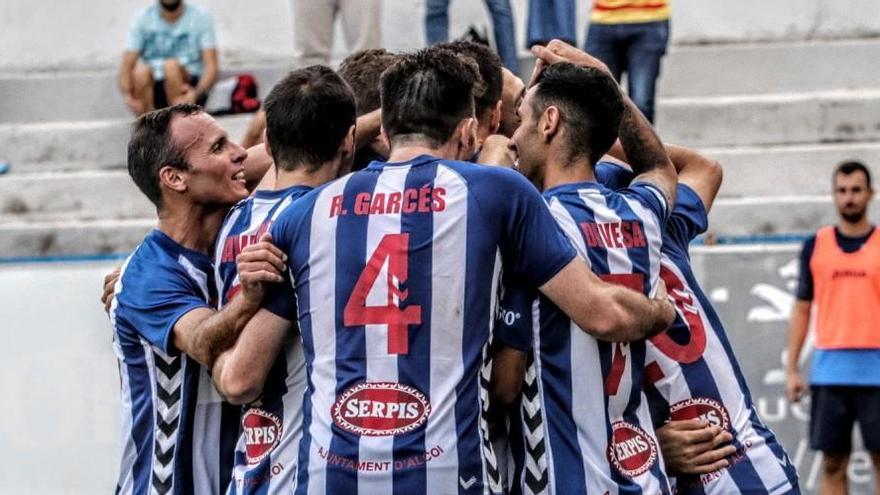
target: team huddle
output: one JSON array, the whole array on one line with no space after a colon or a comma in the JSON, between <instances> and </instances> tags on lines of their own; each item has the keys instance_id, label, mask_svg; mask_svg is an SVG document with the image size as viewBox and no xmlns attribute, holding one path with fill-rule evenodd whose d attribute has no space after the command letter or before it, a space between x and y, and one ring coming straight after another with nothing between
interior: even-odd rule
<instances>
[{"instance_id":1,"label":"team huddle","mask_svg":"<svg viewBox=\"0 0 880 495\"><path fill-rule=\"evenodd\" d=\"M135 122L127 163L133 181L157 208L159 224L109 280L106 293L121 377L123 441L117 493L391 494L450 493L663 494L799 494L796 470L774 435L759 418L720 321L691 270L688 243L707 229L707 215L722 180L719 165L690 149L664 144L600 61L560 41L536 48L537 66L527 86L506 69L488 48L471 43L449 43L403 55L373 49L348 58L337 72L319 65L296 70L280 81L265 99L265 143L246 152L199 106L183 104L148 113Z\"/></svg>"}]
</instances>

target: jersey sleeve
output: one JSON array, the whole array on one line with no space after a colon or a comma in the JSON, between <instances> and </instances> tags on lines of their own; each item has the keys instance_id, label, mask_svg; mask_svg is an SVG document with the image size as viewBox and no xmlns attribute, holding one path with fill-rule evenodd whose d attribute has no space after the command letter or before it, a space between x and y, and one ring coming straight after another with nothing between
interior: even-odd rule
<instances>
[{"instance_id":1,"label":"jersey sleeve","mask_svg":"<svg viewBox=\"0 0 880 495\"><path fill-rule=\"evenodd\" d=\"M627 196L637 200L655 215L661 225L665 225L669 216L670 210L666 195L656 186L647 182L633 182L626 188L619 191Z\"/></svg>"},{"instance_id":2,"label":"jersey sleeve","mask_svg":"<svg viewBox=\"0 0 880 495\"><path fill-rule=\"evenodd\" d=\"M129 28L126 45L126 49L133 52L142 53L144 48L143 26L146 19L146 11L141 11L132 18Z\"/></svg>"},{"instance_id":3,"label":"jersey sleeve","mask_svg":"<svg viewBox=\"0 0 880 495\"><path fill-rule=\"evenodd\" d=\"M128 267L122 277L122 290L117 296L118 305L116 311L116 320L123 319L144 339L168 353L173 349L173 328L181 317L198 308L215 309L206 302L200 289L183 273L167 267L158 267L152 266L147 270L140 266Z\"/></svg>"},{"instance_id":4,"label":"jersey sleeve","mask_svg":"<svg viewBox=\"0 0 880 495\"><path fill-rule=\"evenodd\" d=\"M197 36L199 49L203 50L208 49L213 49L217 46L214 26L213 17L210 13L204 12L200 17L198 23L198 29Z\"/></svg>"},{"instance_id":5,"label":"jersey sleeve","mask_svg":"<svg viewBox=\"0 0 880 495\"><path fill-rule=\"evenodd\" d=\"M497 174L491 185L490 194L485 195L494 203L490 208L498 213L502 220L502 227L500 248L505 267L513 276L536 288L544 284L554 276L576 256L576 252L558 226L544 200L536 188L518 173L511 170L498 168L493 170Z\"/></svg>"},{"instance_id":6,"label":"jersey sleeve","mask_svg":"<svg viewBox=\"0 0 880 495\"><path fill-rule=\"evenodd\" d=\"M635 176L633 172L625 167L617 163L608 161L601 161L596 164L595 170L596 180L609 189L616 190L627 187Z\"/></svg>"},{"instance_id":7,"label":"jersey sleeve","mask_svg":"<svg viewBox=\"0 0 880 495\"><path fill-rule=\"evenodd\" d=\"M799 276L798 285L796 293L796 299L804 301L812 301L814 296L814 290L812 272L810 266L810 261L812 257L815 246L816 237L812 236L805 241L802 248L799 259Z\"/></svg>"},{"instance_id":8,"label":"jersey sleeve","mask_svg":"<svg viewBox=\"0 0 880 495\"><path fill-rule=\"evenodd\" d=\"M538 295L538 291L529 285L520 283L513 277L505 277L502 287L502 294L499 311L496 316L496 339L502 344L515 349L527 352L532 349L532 306Z\"/></svg>"},{"instance_id":9,"label":"jersey sleeve","mask_svg":"<svg viewBox=\"0 0 880 495\"><path fill-rule=\"evenodd\" d=\"M294 273L294 260L293 251L296 241L296 234L298 230L296 227L297 219L294 214L294 209L289 207L278 215L269 230L275 244L288 258L288 269L284 274L284 282L270 285L264 298L262 307L280 317L292 322L297 322L297 311Z\"/></svg>"},{"instance_id":10,"label":"jersey sleeve","mask_svg":"<svg viewBox=\"0 0 880 495\"><path fill-rule=\"evenodd\" d=\"M676 201L666 229L667 235L664 242L672 241L685 250L692 240L707 230L708 226L708 219L707 212L701 198L693 189L686 185L680 183L677 188Z\"/></svg>"}]
</instances>

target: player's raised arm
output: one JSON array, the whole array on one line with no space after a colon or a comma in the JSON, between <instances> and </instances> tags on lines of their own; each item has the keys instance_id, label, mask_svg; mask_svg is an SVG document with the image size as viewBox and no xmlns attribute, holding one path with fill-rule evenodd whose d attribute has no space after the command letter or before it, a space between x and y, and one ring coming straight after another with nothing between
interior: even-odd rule
<instances>
[{"instance_id":1,"label":"player's raised arm","mask_svg":"<svg viewBox=\"0 0 880 495\"><path fill-rule=\"evenodd\" d=\"M661 189L666 196L670 207L674 202L677 179L675 170L659 138L648 121L627 95L622 95L625 108L619 129L619 136L622 146L628 157L628 162L636 175L636 181L649 182ZM566 62L599 70L611 75L609 69L596 58L568 44L558 40L553 40L545 47L535 46L532 52L540 59L532 79L533 85L539 78L539 71L544 67L555 63Z\"/></svg>"},{"instance_id":2,"label":"player's raised arm","mask_svg":"<svg viewBox=\"0 0 880 495\"><path fill-rule=\"evenodd\" d=\"M665 150L678 174L678 182L686 185L693 189L699 196L707 212L710 210L722 182L723 176L722 166L719 162L700 153L695 150L680 145L664 143ZM608 157L627 163L628 158L620 142L616 141L608 153Z\"/></svg>"},{"instance_id":3,"label":"player's raised arm","mask_svg":"<svg viewBox=\"0 0 880 495\"><path fill-rule=\"evenodd\" d=\"M263 284L283 281L281 274L285 269L285 256L278 248L271 244L271 235L265 234L260 242L246 247L238 258L238 268L241 286L241 291L229 304L219 311L206 308L197 308L187 313L176 322L173 328L174 344L176 348L192 357L208 368L212 368L216 359L222 352L231 347L247 323L260 307L264 293Z\"/></svg>"},{"instance_id":4,"label":"player's raised arm","mask_svg":"<svg viewBox=\"0 0 880 495\"><path fill-rule=\"evenodd\" d=\"M667 329L674 319L675 315L674 309L667 299L665 287L661 281L654 297L650 299L636 291L604 282L591 272L581 259L573 260L546 283L540 287L541 292L550 299L580 327L585 331L599 339L610 341L632 341L649 337Z\"/></svg>"}]
</instances>

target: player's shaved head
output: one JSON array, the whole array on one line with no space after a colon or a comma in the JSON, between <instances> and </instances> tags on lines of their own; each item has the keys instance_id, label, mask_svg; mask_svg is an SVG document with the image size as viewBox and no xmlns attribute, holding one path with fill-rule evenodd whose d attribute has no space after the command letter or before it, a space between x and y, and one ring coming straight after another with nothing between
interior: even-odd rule
<instances>
[{"instance_id":1,"label":"player's shaved head","mask_svg":"<svg viewBox=\"0 0 880 495\"><path fill-rule=\"evenodd\" d=\"M381 104L380 93L381 74L398 60L399 56L384 49L366 49L351 54L342 61L339 67L339 74L351 88L355 96L358 116L371 112L379 108Z\"/></svg>"},{"instance_id":2,"label":"player's shaved head","mask_svg":"<svg viewBox=\"0 0 880 495\"><path fill-rule=\"evenodd\" d=\"M382 87L381 91L383 127L393 145L395 139L404 136L417 136L436 148L450 140L459 124L465 119L474 117L474 98L483 94L483 85L476 63L445 49L429 48L404 55L382 75Z\"/></svg>"},{"instance_id":3,"label":"player's shaved head","mask_svg":"<svg viewBox=\"0 0 880 495\"><path fill-rule=\"evenodd\" d=\"M570 63L557 63L546 68L539 77L531 101L535 115L540 115L550 106L557 106L562 116L562 123L566 128L570 151L573 156L586 156L594 164L608 151L618 137L618 132L624 109L623 99L616 81L609 75L597 69L581 67Z\"/></svg>"},{"instance_id":4,"label":"player's shaved head","mask_svg":"<svg viewBox=\"0 0 880 495\"><path fill-rule=\"evenodd\" d=\"M351 90L338 74L326 66L315 65L292 72L274 86L264 103L267 124L266 131L268 145L276 165L281 170L292 170L301 165L313 170L336 156L344 139L355 123L356 115L355 100Z\"/></svg>"},{"instance_id":5,"label":"player's shaved head","mask_svg":"<svg viewBox=\"0 0 880 495\"><path fill-rule=\"evenodd\" d=\"M176 143L171 134L171 121L176 116L191 116L204 111L200 106L192 104L181 104L146 113L138 118L133 125L131 137L129 141L127 163L129 175L140 190L159 210L162 206L161 191L159 183L159 171L166 166L186 170L191 168L185 157L185 143Z\"/></svg>"}]
</instances>

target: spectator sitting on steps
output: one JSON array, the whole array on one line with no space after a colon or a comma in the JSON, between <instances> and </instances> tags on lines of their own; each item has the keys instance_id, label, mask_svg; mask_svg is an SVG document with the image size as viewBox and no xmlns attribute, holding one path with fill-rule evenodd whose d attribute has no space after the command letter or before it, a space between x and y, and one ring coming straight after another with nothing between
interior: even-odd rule
<instances>
[{"instance_id":1,"label":"spectator sitting on steps","mask_svg":"<svg viewBox=\"0 0 880 495\"><path fill-rule=\"evenodd\" d=\"M125 104L135 115L171 105L185 103L204 104L209 91L216 81L218 72L218 61L212 16L203 9L193 5L184 4L184 0L157 0L157 5L149 6L137 14L132 22L118 77L118 83Z\"/></svg>"}]
</instances>

